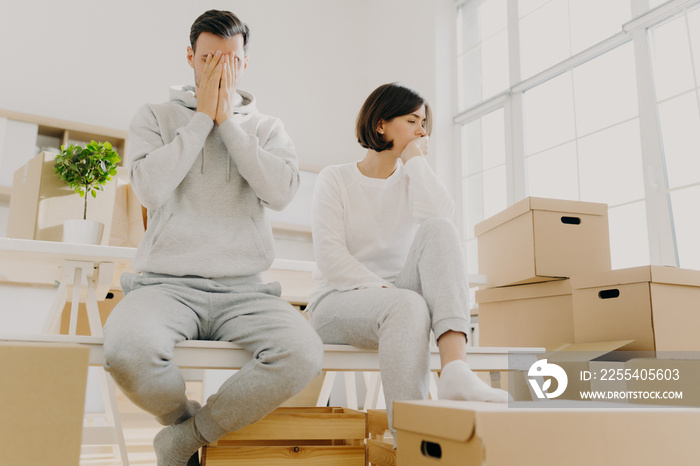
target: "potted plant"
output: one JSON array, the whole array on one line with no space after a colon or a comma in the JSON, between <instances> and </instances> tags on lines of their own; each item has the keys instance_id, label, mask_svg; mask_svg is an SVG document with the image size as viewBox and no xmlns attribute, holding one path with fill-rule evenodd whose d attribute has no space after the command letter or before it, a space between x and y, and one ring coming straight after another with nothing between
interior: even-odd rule
<instances>
[{"instance_id":1,"label":"potted plant","mask_svg":"<svg viewBox=\"0 0 700 466\"><path fill-rule=\"evenodd\" d=\"M65 182L84 199L83 219L71 219L64 222L63 241L70 242L100 244L104 224L87 219L88 196L97 197L97 191L101 191L106 183L117 173L117 164L122 160L109 142L97 142L93 140L84 147L80 145L61 146L61 152L55 157L54 170L58 177Z\"/></svg>"}]
</instances>

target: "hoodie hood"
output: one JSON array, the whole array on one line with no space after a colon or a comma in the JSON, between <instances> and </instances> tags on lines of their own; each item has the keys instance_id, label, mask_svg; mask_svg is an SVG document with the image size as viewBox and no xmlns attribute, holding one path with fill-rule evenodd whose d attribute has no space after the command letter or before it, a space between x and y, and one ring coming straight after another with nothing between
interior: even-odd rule
<instances>
[{"instance_id":1,"label":"hoodie hood","mask_svg":"<svg viewBox=\"0 0 700 466\"><path fill-rule=\"evenodd\" d=\"M170 100L193 110L197 109L197 99L195 96L195 87L192 85L177 85L171 87L169 93ZM246 115L257 111L256 106L255 99L253 95L247 92L237 89L234 104L234 114L239 114Z\"/></svg>"}]
</instances>

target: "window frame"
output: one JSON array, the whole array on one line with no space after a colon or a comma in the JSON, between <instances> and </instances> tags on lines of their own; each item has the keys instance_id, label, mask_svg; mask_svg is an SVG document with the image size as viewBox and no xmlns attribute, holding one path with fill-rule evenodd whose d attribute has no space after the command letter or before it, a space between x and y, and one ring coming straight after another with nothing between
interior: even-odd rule
<instances>
[{"instance_id":1,"label":"window frame","mask_svg":"<svg viewBox=\"0 0 700 466\"><path fill-rule=\"evenodd\" d=\"M623 25L620 32L524 80L520 79L519 30L518 0L507 0L507 11L509 78L510 88L456 114L452 122L460 133L462 126L500 108L504 109L506 144L506 199L509 206L527 196L523 108L523 96L525 92L588 61L600 56L628 42L633 42L635 62L644 183L644 198L646 209L650 264L678 266L679 261L673 225L670 190L667 183L657 105L655 95L648 29L677 15L684 13L691 7L696 6L700 0L671 0L649 10L649 0L630 0L632 19ZM463 180L460 175L456 196L461 215L468 216L464 202L464 191ZM462 156L455 158L454 173L462 173ZM465 3L478 0L456 0L455 5L456 16L459 21L459 6ZM473 237L473 232L463 231L465 238ZM458 150L461 155L463 148L458 144Z\"/></svg>"}]
</instances>

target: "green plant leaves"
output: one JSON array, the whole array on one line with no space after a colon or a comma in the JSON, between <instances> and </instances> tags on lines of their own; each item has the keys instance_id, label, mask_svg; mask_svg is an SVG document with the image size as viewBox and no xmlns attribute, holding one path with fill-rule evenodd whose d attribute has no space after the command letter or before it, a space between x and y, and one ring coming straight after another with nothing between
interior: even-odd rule
<instances>
[{"instance_id":1,"label":"green plant leaves","mask_svg":"<svg viewBox=\"0 0 700 466\"><path fill-rule=\"evenodd\" d=\"M61 153L56 156L54 170L57 176L71 187L76 193L85 198L84 217L86 219L87 207L87 192L95 199L98 191L102 190L103 186L117 174L117 166L121 159L110 143L106 142L99 143L93 140L84 147L80 145L61 146Z\"/></svg>"}]
</instances>

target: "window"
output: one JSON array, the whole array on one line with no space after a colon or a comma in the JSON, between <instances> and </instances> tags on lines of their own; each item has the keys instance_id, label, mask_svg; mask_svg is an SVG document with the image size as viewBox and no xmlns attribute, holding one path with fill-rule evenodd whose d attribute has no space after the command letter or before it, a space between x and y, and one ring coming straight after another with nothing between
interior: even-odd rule
<instances>
[{"instance_id":1,"label":"window","mask_svg":"<svg viewBox=\"0 0 700 466\"><path fill-rule=\"evenodd\" d=\"M462 152L466 155L462 165L463 170L462 174L463 184L466 188L464 203L468 206L464 230L468 232L466 244L469 270L477 270L477 260L476 241L473 234L475 224L499 212L507 207L506 188L504 109L497 109L467 124L462 127L462 146L467 149Z\"/></svg>"},{"instance_id":2,"label":"window","mask_svg":"<svg viewBox=\"0 0 700 466\"><path fill-rule=\"evenodd\" d=\"M460 111L482 100L493 96L506 90L509 84L508 79L509 68L508 61L508 35L506 17L506 0L476 0L465 3L460 10L460 20L457 27L458 41L459 67L461 71L460 88Z\"/></svg>"},{"instance_id":3,"label":"window","mask_svg":"<svg viewBox=\"0 0 700 466\"><path fill-rule=\"evenodd\" d=\"M628 0L518 0L522 76L527 78L556 64L619 32L622 24L630 19L630 4Z\"/></svg>"},{"instance_id":4,"label":"window","mask_svg":"<svg viewBox=\"0 0 700 466\"><path fill-rule=\"evenodd\" d=\"M649 29L649 35L657 110L660 125L663 156L667 179L667 189L670 199L679 265L688 268L700 268L700 224L697 220L697 207L700 203L700 73L700 7L695 7L681 13L670 19Z\"/></svg>"},{"instance_id":5,"label":"window","mask_svg":"<svg viewBox=\"0 0 700 466\"><path fill-rule=\"evenodd\" d=\"M526 196L535 196L608 203L610 236L613 269L653 263L700 269L700 221L695 211L700 198L700 1L684 0L466 0L457 4L460 35L459 58L459 112L455 117L462 133L462 195L470 273L478 273L473 225ZM485 44L499 34L506 38L493 57ZM497 59L502 61L498 67L484 64Z\"/></svg>"}]
</instances>

